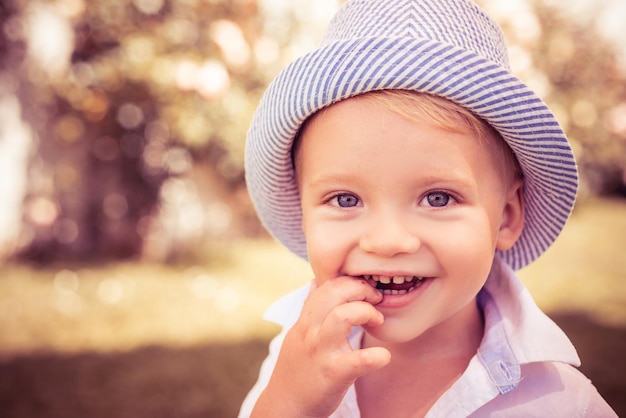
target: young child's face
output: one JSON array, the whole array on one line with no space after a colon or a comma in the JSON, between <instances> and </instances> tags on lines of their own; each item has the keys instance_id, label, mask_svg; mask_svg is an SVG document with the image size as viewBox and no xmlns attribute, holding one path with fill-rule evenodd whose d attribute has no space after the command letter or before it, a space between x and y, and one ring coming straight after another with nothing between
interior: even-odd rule
<instances>
[{"instance_id":1,"label":"young child's face","mask_svg":"<svg viewBox=\"0 0 626 418\"><path fill-rule=\"evenodd\" d=\"M412 340L431 328L450 321L463 321L464 316L475 314L475 297L485 282L491 267L495 250L509 248L515 240L507 226L520 208L518 192L521 182L506 180L493 147L469 134L456 133L424 125L405 118L372 101L355 98L335 104L315 117L303 132L295 161L303 214L303 229L307 239L309 261L319 284L343 275L366 281L384 291L383 301L375 307L385 315L384 325L367 331L383 341L400 342Z\"/></svg>"}]
</instances>

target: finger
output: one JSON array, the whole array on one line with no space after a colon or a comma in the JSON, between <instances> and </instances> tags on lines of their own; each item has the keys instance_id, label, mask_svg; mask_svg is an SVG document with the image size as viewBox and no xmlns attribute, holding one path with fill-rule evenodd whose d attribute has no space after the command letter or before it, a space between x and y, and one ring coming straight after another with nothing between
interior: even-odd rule
<instances>
[{"instance_id":1,"label":"finger","mask_svg":"<svg viewBox=\"0 0 626 418\"><path fill-rule=\"evenodd\" d=\"M356 297L362 296L362 299L358 299L369 303L375 305L379 303L383 300L383 296L382 292L369 284L364 280L360 278L346 277L346 281L353 283L358 285L361 290L362 294ZM351 301L356 299L346 299L346 301Z\"/></svg>"},{"instance_id":2,"label":"finger","mask_svg":"<svg viewBox=\"0 0 626 418\"><path fill-rule=\"evenodd\" d=\"M318 281L314 279L310 281L310 283L309 290L306 299L305 297L305 302L309 300L317 289L318 289L319 285L317 282Z\"/></svg>"},{"instance_id":3,"label":"finger","mask_svg":"<svg viewBox=\"0 0 626 418\"><path fill-rule=\"evenodd\" d=\"M377 326L381 325L384 321L383 315L372 304L362 301L355 301L340 305L331 310L320 327L318 337L321 344L325 346L337 349L344 348L349 348L347 339L353 327L362 325Z\"/></svg>"},{"instance_id":4,"label":"finger","mask_svg":"<svg viewBox=\"0 0 626 418\"><path fill-rule=\"evenodd\" d=\"M365 301L372 304L376 304L382 301L382 293L369 284L364 279L346 276L342 276L327 280L319 286L320 291L325 294L325 300L331 300L338 304L361 300Z\"/></svg>"},{"instance_id":5,"label":"finger","mask_svg":"<svg viewBox=\"0 0 626 418\"><path fill-rule=\"evenodd\" d=\"M316 279L310 280L310 285L308 293L305 299L303 308L300 316L297 323L304 324L310 324L315 323L315 319L312 320L315 302L309 302L313 297L319 286L319 285Z\"/></svg>"},{"instance_id":6,"label":"finger","mask_svg":"<svg viewBox=\"0 0 626 418\"><path fill-rule=\"evenodd\" d=\"M333 375L327 377L337 379L334 381L342 381L350 384L360 377L383 367L390 363L391 359L391 354L386 348L380 347L369 347L371 348L361 349L349 352L345 352L337 356L335 363L336 368L328 371Z\"/></svg>"},{"instance_id":7,"label":"finger","mask_svg":"<svg viewBox=\"0 0 626 418\"><path fill-rule=\"evenodd\" d=\"M373 305L379 303L382 299L382 293L362 280L349 277L338 277L326 281L310 294L309 298L305 302L305 306L303 310L303 316L308 318L314 323L321 324L331 311L336 307L340 305L356 301L363 301Z\"/></svg>"}]
</instances>

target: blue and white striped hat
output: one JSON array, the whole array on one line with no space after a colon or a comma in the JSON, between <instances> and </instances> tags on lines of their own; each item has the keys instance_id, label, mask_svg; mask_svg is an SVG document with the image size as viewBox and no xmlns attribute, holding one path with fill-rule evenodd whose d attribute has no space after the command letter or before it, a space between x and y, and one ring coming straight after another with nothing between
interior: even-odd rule
<instances>
[{"instance_id":1,"label":"blue and white striped hat","mask_svg":"<svg viewBox=\"0 0 626 418\"><path fill-rule=\"evenodd\" d=\"M261 220L268 231L293 252L306 259L306 241L302 230L300 200L291 159L293 141L304 121L318 110L349 97L378 89L404 89L438 95L460 104L485 120L497 130L515 153L524 173L525 227L517 243L501 255L512 268L519 269L533 261L551 245L561 231L573 208L578 186L577 168L570 145L554 116L541 99L516 77L511 74L503 36L497 24L470 0L353 0L344 5L332 20L320 47L292 62L270 84L258 107L247 136L245 168L248 189Z\"/></svg>"}]
</instances>

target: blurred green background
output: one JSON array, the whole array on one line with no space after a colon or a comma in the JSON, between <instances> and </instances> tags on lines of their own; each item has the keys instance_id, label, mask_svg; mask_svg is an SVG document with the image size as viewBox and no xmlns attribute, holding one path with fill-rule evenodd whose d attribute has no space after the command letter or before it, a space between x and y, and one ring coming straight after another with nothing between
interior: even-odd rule
<instances>
[{"instance_id":1,"label":"blurred green background","mask_svg":"<svg viewBox=\"0 0 626 418\"><path fill-rule=\"evenodd\" d=\"M247 196L243 175L243 146L248 123L266 86L283 65L316 46L327 22L341 0L4 0L0 5L0 311L0 414L4 417L232 417L254 381L269 339L278 330L260 317L272 300L310 279L308 266L272 241L259 224ZM620 0L573 0L564 5L556 0L481 0L481 4L505 29L513 70L548 102L570 137L580 165L582 184L578 205L562 236L544 257L519 273L539 303L571 336L583 360L582 369L619 414L626 416L626 300L626 110L626 36L622 34L626 3Z\"/></svg>"}]
</instances>

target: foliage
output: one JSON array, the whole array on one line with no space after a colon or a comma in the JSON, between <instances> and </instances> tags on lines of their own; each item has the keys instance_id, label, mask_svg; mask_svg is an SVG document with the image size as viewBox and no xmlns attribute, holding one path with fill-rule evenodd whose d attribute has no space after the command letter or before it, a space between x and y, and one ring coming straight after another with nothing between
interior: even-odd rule
<instances>
[{"instance_id":1,"label":"foliage","mask_svg":"<svg viewBox=\"0 0 626 418\"><path fill-rule=\"evenodd\" d=\"M191 177L194 166L208 163L216 169L210 174L231 189L243 188L242 148L248 121L268 80L267 66L279 47L263 34L256 3L252 1L220 1L102 0L88 3L79 1L33 2L15 0L6 4L2 19L4 40L2 73L7 87L21 100L23 117L35 131L35 149L29 170L29 187L24 206L27 244L20 256L43 261L56 258L125 257L140 254L149 229L156 225L162 186L170 177ZM57 52L46 50L46 37L59 39L48 43Z\"/></svg>"}]
</instances>

